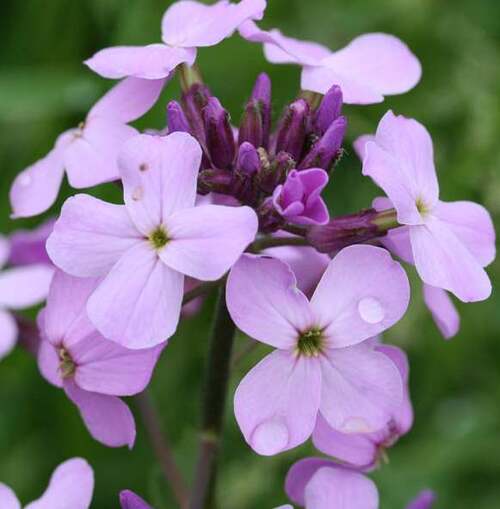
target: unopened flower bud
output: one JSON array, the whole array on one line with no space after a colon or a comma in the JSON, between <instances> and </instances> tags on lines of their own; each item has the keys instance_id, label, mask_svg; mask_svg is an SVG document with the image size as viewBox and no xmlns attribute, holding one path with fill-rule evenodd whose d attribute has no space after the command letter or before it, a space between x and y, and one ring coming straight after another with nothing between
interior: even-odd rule
<instances>
[{"instance_id":1,"label":"unopened flower bud","mask_svg":"<svg viewBox=\"0 0 500 509\"><path fill-rule=\"evenodd\" d=\"M231 194L231 191L233 183L233 174L228 171L220 169L205 169L200 172L198 178L198 192L201 194L207 194L210 192L214 192L224 194Z\"/></svg>"},{"instance_id":2,"label":"unopened flower bud","mask_svg":"<svg viewBox=\"0 0 500 509\"><path fill-rule=\"evenodd\" d=\"M291 170L295 168L296 164L295 160L286 152L279 152L276 156L270 163L268 160L267 164L262 164L263 156L261 152L261 162L262 168L258 176L259 187L265 192L269 194L272 194L277 186L285 182L287 176Z\"/></svg>"},{"instance_id":3,"label":"unopened flower bud","mask_svg":"<svg viewBox=\"0 0 500 509\"><path fill-rule=\"evenodd\" d=\"M234 160L235 154L235 145L234 136L230 122L228 113L222 106L219 100L212 96L203 110L203 114L205 126L207 148L213 163L217 168L224 169L230 168Z\"/></svg>"},{"instance_id":4,"label":"unopened flower bud","mask_svg":"<svg viewBox=\"0 0 500 509\"><path fill-rule=\"evenodd\" d=\"M277 134L276 148L276 152L284 151L289 153L297 162L300 158L303 151L307 132L308 118L310 109L307 101L303 99L298 99L291 104L285 112L280 123Z\"/></svg>"},{"instance_id":5,"label":"unopened flower bud","mask_svg":"<svg viewBox=\"0 0 500 509\"><path fill-rule=\"evenodd\" d=\"M316 133L321 136L326 132L331 125L341 114L343 99L342 92L339 86L335 85L326 93L323 99L315 114L314 121L314 128Z\"/></svg>"},{"instance_id":6,"label":"unopened flower bud","mask_svg":"<svg viewBox=\"0 0 500 509\"><path fill-rule=\"evenodd\" d=\"M258 172L260 168L260 158L257 150L251 143L245 142L239 147L237 165L237 169L244 173L248 175L252 175Z\"/></svg>"},{"instance_id":7,"label":"unopened flower bud","mask_svg":"<svg viewBox=\"0 0 500 509\"><path fill-rule=\"evenodd\" d=\"M278 230L285 224L285 220L276 210L274 206L272 198L267 198L261 205L257 211L257 213L259 220L259 231L266 233L270 233L274 232Z\"/></svg>"},{"instance_id":8,"label":"unopened flower bud","mask_svg":"<svg viewBox=\"0 0 500 509\"><path fill-rule=\"evenodd\" d=\"M176 101L170 101L167 106L167 121L168 129L169 133L178 132L190 132L189 124L185 114L180 104Z\"/></svg>"},{"instance_id":9,"label":"unopened flower bud","mask_svg":"<svg viewBox=\"0 0 500 509\"><path fill-rule=\"evenodd\" d=\"M206 106L211 95L209 88L205 84L197 83L192 85L187 92L183 93L181 100L184 112L186 116L190 126L192 134L197 138L200 143L204 146L206 142L205 131L205 126L202 111Z\"/></svg>"}]
</instances>

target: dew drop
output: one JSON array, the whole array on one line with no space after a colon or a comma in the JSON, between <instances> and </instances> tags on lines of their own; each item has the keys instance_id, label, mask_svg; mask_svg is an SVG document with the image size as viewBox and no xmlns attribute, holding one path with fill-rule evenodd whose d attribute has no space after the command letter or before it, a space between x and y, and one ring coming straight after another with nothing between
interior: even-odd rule
<instances>
[{"instance_id":1,"label":"dew drop","mask_svg":"<svg viewBox=\"0 0 500 509\"><path fill-rule=\"evenodd\" d=\"M360 417L353 417L346 419L343 423L341 427L341 431L345 433L368 433L373 431L366 421Z\"/></svg>"},{"instance_id":2,"label":"dew drop","mask_svg":"<svg viewBox=\"0 0 500 509\"><path fill-rule=\"evenodd\" d=\"M19 179L19 182L22 187L27 187L31 185L33 181L32 175L26 174Z\"/></svg>"},{"instance_id":3,"label":"dew drop","mask_svg":"<svg viewBox=\"0 0 500 509\"><path fill-rule=\"evenodd\" d=\"M287 445L289 438L288 429L282 420L273 419L269 419L258 425L253 432L250 441L253 448L259 454L267 456L273 455L283 450Z\"/></svg>"},{"instance_id":4,"label":"dew drop","mask_svg":"<svg viewBox=\"0 0 500 509\"><path fill-rule=\"evenodd\" d=\"M367 297L360 300L358 304L358 311L362 319L366 322L370 324L375 324L381 322L385 316L385 312L380 301L375 298L371 297Z\"/></svg>"},{"instance_id":5,"label":"dew drop","mask_svg":"<svg viewBox=\"0 0 500 509\"><path fill-rule=\"evenodd\" d=\"M131 196L134 201L139 201L143 198L144 192L144 190L142 186L137 186L133 191Z\"/></svg>"}]
</instances>

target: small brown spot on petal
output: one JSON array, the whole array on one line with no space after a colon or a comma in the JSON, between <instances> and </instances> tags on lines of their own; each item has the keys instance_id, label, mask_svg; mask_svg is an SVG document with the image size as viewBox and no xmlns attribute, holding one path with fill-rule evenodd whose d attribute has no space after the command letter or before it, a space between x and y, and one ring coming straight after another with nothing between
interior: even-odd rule
<instances>
[{"instance_id":1,"label":"small brown spot on petal","mask_svg":"<svg viewBox=\"0 0 500 509\"><path fill-rule=\"evenodd\" d=\"M149 167L147 163L142 163L141 165L140 163L139 169L141 172L145 172L146 171L150 168Z\"/></svg>"}]
</instances>

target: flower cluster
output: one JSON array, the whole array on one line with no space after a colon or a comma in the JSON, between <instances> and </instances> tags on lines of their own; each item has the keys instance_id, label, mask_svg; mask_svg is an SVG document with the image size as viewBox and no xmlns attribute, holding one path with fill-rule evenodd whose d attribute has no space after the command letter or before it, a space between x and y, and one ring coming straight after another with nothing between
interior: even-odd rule
<instances>
[{"instance_id":1,"label":"flower cluster","mask_svg":"<svg viewBox=\"0 0 500 509\"><path fill-rule=\"evenodd\" d=\"M364 173L386 194L364 210L332 219L322 194L341 159L347 123L341 105L381 103L385 96L410 91L421 78L420 63L403 42L388 34L365 34L338 51L258 28L266 7L266 0L221 1L209 6L190 0L172 4L162 19L162 43L103 49L85 63L102 77L122 80L92 107L84 122L61 135L48 155L18 175L9 193L14 218L36 216L53 206L65 171L72 188L81 189L112 181L123 189L123 204L111 204L85 193L67 198L57 218L33 232L19 232L0 240L0 265L9 265L0 275L0 358L8 354L19 335L35 354L42 377L65 392L78 409L93 438L109 447L133 446L136 436L134 416L121 397L137 395L148 386L158 360L178 326L184 306L219 285L227 321L254 340L274 348L241 381L234 396L234 414L246 442L258 455L271 456L296 447L310 439L323 456L299 460L288 473L284 489L292 502L308 509L377 509L379 492L366 474L379 466L389 447L410 430L413 421L408 360L401 348L383 343L381 335L404 317L410 302L410 283L401 262L415 266L424 286L425 301L445 339L457 334L460 322L449 293L466 303L487 299L492 289L485 268L495 257L495 232L488 212L477 203L440 201L431 136L418 121L386 112L374 135L362 135L355 144ZM263 44L266 59L275 64L290 63L302 66L301 92L283 111L273 130L270 80L266 74L258 75L238 126L233 125L227 110L204 82L195 63L198 48L212 47L236 32L250 42ZM93 471L83 459L72 459L57 468L44 495L27 509L87 509L93 493ZM167 127L139 132L128 124L149 111L174 75L180 76L183 97L167 104ZM25 334L25 319L14 312L47 301L37 317L37 333ZM129 490L120 494L122 509L146 509L150 506ZM9 509L21 507L12 490L0 484L0 506ZM435 495L425 490L407 509L430 509ZM194 500L202 500L206 493L194 493ZM194 488L207 491L202 482Z\"/></svg>"}]
</instances>

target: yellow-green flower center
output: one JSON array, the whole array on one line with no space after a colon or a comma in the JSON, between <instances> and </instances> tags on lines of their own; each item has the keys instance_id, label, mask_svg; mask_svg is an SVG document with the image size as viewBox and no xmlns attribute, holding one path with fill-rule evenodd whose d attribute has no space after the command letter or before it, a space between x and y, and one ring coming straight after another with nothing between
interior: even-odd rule
<instances>
[{"instance_id":1,"label":"yellow-green flower center","mask_svg":"<svg viewBox=\"0 0 500 509\"><path fill-rule=\"evenodd\" d=\"M322 331L318 329L312 329L305 332L300 335L297 345L297 349L299 354L308 357L318 356L322 352L323 342L323 338Z\"/></svg>"},{"instance_id":2,"label":"yellow-green flower center","mask_svg":"<svg viewBox=\"0 0 500 509\"><path fill-rule=\"evenodd\" d=\"M60 362L59 367L60 372L63 379L69 378L75 374L76 366L69 353L65 348L60 348L58 354L59 352L59 358Z\"/></svg>"},{"instance_id":3,"label":"yellow-green flower center","mask_svg":"<svg viewBox=\"0 0 500 509\"><path fill-rule=\"evenodd\" d=\"M167 244L169 240L167 233L163 227L159 226L150 234L149 239L155 250L159 250L163 248Z\"/></svg>"}]
</instances>

